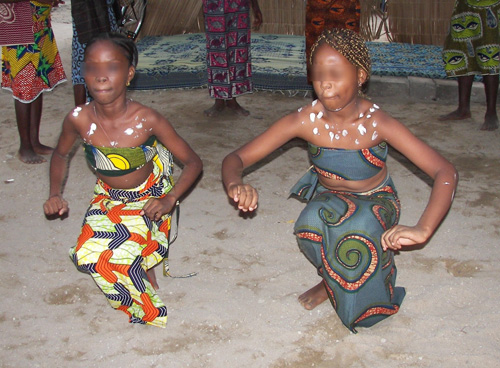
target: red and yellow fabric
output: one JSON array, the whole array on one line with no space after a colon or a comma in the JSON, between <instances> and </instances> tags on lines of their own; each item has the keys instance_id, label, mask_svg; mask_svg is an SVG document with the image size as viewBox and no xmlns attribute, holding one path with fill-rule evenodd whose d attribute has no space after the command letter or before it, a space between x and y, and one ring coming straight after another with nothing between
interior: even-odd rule
<instances>
[{"instance_id":1,"label":"red and yellow fabric","mask_svg":"<svg viewBox=\"0 0 500 368\"><path fill-rule=\"evenodd\" d=\"M24 103L29 103L35 100L39 95L45 91L50 91L58 85L66 80L66 78L54 35L51 25L50 14L51 10L51 6L34 1L30 1L31 6L33 21L34 44L6 46L2 47L2 87L13 92L13 97L18 100Z\"/></svg>"},{"instance_id":2,"label":"red and yellow fabric","mask_svg":"<svg viewBox=\"0 0 500 368\"><path fill-rule=\"evenodd\" d=\"M167 258L168 246L168 238L171 222L170 214L165 215L157 222L139 214L148 199L164 197L172 188L173 184L171 177L164 176L160 167L155 162L153 171L148 179L138 187L133 189L115 189L98 180L94 190L94 196L86 213L80 236L75 247L70 249L70 256L78 270L90 274L113 308L125 312L129 317L130 323L148 324L164 328L167 321L167 308L160 299L148 278L146 272Z\"/></svg>"}]
</instances>

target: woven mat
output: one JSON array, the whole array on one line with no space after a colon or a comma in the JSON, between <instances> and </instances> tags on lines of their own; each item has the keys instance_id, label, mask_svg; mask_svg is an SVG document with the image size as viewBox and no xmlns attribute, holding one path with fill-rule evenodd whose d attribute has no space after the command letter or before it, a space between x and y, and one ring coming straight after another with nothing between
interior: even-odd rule
<instances>
[{"instance_id":1,"label":"woven mat","mask_svg":"<svg viewBox=\"0 0 500 368\"><path fill-rule=\"evenodd\" d=\"M206 52L204 33L171 36L147 37L138 42L139 56L139 63L135 77L131 86L132 89L143 89L196 88L206 86L207 82L205 58ZM252 67L254 88L264 90L303 91L312 90L306 79L305 48L305 37L290 35L252 34ZM446 79L441 56L442 47L427 45L417 45L398 43L383 43L369 42L368 45L372 59L372 74L382 76L413 76L437 79Z\"/></svg>"}]
</instances>

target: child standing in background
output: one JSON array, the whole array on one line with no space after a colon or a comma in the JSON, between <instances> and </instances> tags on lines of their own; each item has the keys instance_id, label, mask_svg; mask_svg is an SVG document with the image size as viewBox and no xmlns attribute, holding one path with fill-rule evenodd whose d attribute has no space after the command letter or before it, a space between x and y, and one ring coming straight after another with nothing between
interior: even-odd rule
<instances>
[{"instance_id":1,"label":"child standing in background","mask_svg":"<svg viewBox=\"0 0 500 368\"><path fill-rule=\"evenodd\" d=\"M14 100L17 125L20 138L19 158L22 162L30 164L37 164L47 161L42 155L46 155L52 153L52 148L42 144L39 139L39 134L43 103L43 92L50 91L66 80L65 74L51 25L50 13L53 6L60 2L56 0L29 1L31 9L32 21L32 32L34 36L34 43L28 44L11 45L2 47L2 88L12 91ZM0 5L7 7L20 1L7 1L1 0Z\"/></svg>"}]
</instances>

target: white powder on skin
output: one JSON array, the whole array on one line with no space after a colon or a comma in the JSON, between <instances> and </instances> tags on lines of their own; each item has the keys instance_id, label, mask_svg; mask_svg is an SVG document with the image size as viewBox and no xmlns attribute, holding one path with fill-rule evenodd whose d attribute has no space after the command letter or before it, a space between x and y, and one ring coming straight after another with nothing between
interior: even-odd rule
<instances>
[{"instance_id":1,"label":"white powder on skin","mask_svg":"<svg viewBox=\"0 0 500 368\"><path fill-rule=\"evenodd\" d=\"M79 113L82 109L81 107L77 107L73 110L72 114L74 117L78 117Z\"/></svg>"},{"instance_id":2,"label":"white powder on skin","mask_svg":"<svg viewBox=\"0 0 500 368\"><path fill-rule=\"evenodd\" d=\"M359 124L357 130L358 128L359 133L362 135L364 135L366 133L366 129L363 124Z\"/></svg>"},{"instance_id":3,"label":"white powder on skin","mask_svg":"<svg viewBox=\"0 0 500 368\"><path fill-rule=\"evenodd\" d=\"M90 129L87 133L88 137L89 136L93 135L97 127L95 123L91 123L90 128Z\"/></svg>"}]
</instances>

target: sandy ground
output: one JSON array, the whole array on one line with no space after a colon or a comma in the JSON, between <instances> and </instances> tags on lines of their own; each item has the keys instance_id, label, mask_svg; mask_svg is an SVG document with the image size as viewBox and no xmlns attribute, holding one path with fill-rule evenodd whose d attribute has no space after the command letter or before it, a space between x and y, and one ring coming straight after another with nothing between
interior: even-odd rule
<instances>
[{"instance_id":1,"label":"sandy ground","mask_svg":"<svg viewBox=\"0 0 500 368\"><path fill-rule=\"evenodd\" d=\"M220 162L226 154L266 128L279 117L311 101L306 97L291 97L261 92L239 99L253 114L245 119L226 115L217 120L205 118L201 111L211 105L205 89L132 92L129 96L163 112L204 160L204 175L182 204L179 237L169 250L172 274L199 272L197 276L184 279L160 278L160 296L170 309L167 329L128 324L126 314L112 310L89 276L79 273L68 258L68 249L75 243L95 180L79 149L73 159L65 195L72 209L68 219L49 221L43 216L42 205L48 194L48 164L29 166L17 160L18 139L11 93L0 92L0 193L3 203L0 219L2 242L0 249L0 367L13 367L377 367L497 367L500 360L499 213L500 132L479 132L484 105L473 105L473 119L449 123L438 122L436 116L450 111L451 105L372 98L376 102L456 164L461 178L454 205L437 233L424 248L398 253L396 260L399 269L398 284L406 287L407 294L399 313L373 327L353 334L343 327L328 301L311 311L304 310L296 300L299 294L319 281L315 271L299 250L291 230L303 204L287 197L289 189L309 166L303 143L293 141L250 171L246 179L260 189L261 201L256 216L242 218L227 200L220 181ZM392 151L388 162L403 204L401 223L415 224L424 206L430 189L428 180L402 157ZM74 105L70 81L45 95L41 136L42 142L55 145L63 117ZM71 29L67 7L54 10L54 27L66 70L70 76Z\"/></svg>"}]
</instances>

